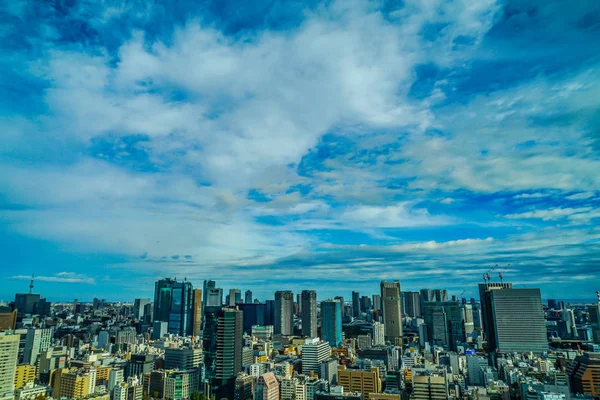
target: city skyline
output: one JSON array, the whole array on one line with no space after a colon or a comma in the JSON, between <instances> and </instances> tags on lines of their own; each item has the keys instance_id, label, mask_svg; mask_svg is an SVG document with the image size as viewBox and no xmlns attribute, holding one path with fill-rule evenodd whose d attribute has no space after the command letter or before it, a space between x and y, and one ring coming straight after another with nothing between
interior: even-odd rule
<instances>
[{"instance_id":1,"label":"city skyline","mask_svg":"<svg viewBox=\"0 0 600 400\"><path fill-rule=\"evenodd\" d=\"M34 292L52 301L90 301L95 297L120 302L151 296L155 280L168 277L187 278L197 289L209 278L225 289L251 290L254 298L267 300L278 290L316 290L319 301L341 295L350 303L352 290L368 296L379 293L379 281L400 280L403 291L444 288L452 295L478 298L477 286L492 267L492 282L500 282L499 271L518 289L540 288L543 298L593 301L600 279L600 191L599 122L600 61L595 50L600 35L593 22L600 4L517 4L485 0L464 12L462 2L369 2L365 0L290 2L254 6L232 1L181 2L124 2L122 7L87 1L0 4L0 47L7 56L0 65L0 198L1 300L12 301L15 293L27 293L32 273L36 275Z\"/></svg>"}]
</instances>

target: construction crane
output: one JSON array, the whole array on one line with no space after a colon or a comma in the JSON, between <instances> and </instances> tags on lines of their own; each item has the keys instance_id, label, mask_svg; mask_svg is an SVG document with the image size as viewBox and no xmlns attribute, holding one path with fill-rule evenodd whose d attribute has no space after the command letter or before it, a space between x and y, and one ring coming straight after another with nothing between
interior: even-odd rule
<instances>
[{"instance_id":1,"label":"construction crane","mask_svg":"<svg viewBox=\"0 0 600 400\"><path fill-rule=\"evenodd\" d=\"M507 270L511 264L509 262L504 269L500 272L499 273L498 272L501 283L503 283L503 276L504 274Z\"/></svg>"},{"instance_id":2,"label":"construction crane","mask_svg":"<svg viewBox=\"0 0 600 400\"><path fill-rule=\"evenodd\" d=\"M600 291L597 291L596 294L597 295L598 305L600 305Z\"/></svg>"},{"instance_id":3,"label":"construction crane","mask_svg":"<svg viewBox=\"0 0 600 400\"><path fill-rule=\"evenodd\" d=\"M498 266L498 264L497 263L494 267L490 268L490 269L484 276L484 282L485 282L487 278L488 283L489 282L491 282L491 274Z\"/></svg>"}]
</instances>

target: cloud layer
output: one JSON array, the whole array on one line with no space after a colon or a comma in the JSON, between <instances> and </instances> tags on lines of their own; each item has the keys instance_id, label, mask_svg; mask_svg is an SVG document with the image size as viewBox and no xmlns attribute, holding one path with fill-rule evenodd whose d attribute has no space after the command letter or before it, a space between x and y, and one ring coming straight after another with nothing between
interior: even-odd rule
<instances>
[{"instance_id":1,"label":"cloud layer","mask_svg":"<svg viewBox=\"0 0 600 400\"><path fill-rule=\"evenodd\" d=\"M204 279L217 279L224 286L251 288L264 299L276 288L314 288L325 296L357 289L375 293L378 279L400 279L408 290L432 285L475 294L475 284L493 264L512 264L506 275L518 284L542 287L545 296L592 298L592 283L598 279L600 191L599 58L590 50L600 38L598 27L599 6L561 8L553 4L487 1L370 2L365 0L263 4L247 10L237 2L105 2L79 1L54 5L23 2L0 6L0 48L7 56L0 64L0 132L0 235L7 258L2 276L16 278L0 295L9 298L29 270L39 271L48 296L64 297L60 283L107 281L82 297L150 295L153 281L162 275L185 276L197 285Z\"/></svg>"}]
</instances>

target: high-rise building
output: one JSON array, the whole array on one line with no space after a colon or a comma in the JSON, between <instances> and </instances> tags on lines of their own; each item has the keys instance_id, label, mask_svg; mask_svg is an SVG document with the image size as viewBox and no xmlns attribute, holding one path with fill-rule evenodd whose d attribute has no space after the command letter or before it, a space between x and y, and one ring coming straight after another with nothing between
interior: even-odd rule
<instances>
[{"instance_id":1,"label":"high-rise building","mask_svg":"<svg viewBox=\"0 0 600 400\"><path fill-rule=\"evenodd\" d=\"M488 309L491 318L488 322L488 347L491 352L509 353L516 352L522 353L527 352L541 353L548 350L548 344L546 334L546 329L540 290L536 289L504 289L502 290L490 290L485 297L487 303L485 307Z\"/></svg>"},{"instance_id":2,"label":"high-rise building","mask_svg":"<svg viewBox=\"0 0 600 400\"><path fill-rule=\"evenodd\" d=\"M319 376L322 380L323 379L328 382L329 385L337 385L338 362L337 358L331 358L321 362L321 368Z\"/></svg>"},{"instance_id":3,"label":"high-rise building","mask_svg":"<svg viewBox=\"0 0 600 400\"><path fill-rule=\"evenodd\" d=\"M172 278L166 278L159 280L155 283L154 308L153 317L154 321L158 321L169 322L169 316L171 311L172 293L172 287L175 282Z\"/></svg>"},{"instance_id":4,"label":"high-rise building","mask_svg":"<svg viewBox=\"0 0 600 400\"><path fill-rule=\"evenodd\" d=\"M250 304L253 303L253 295L251 290L246 290L245 293L244 303L246 304Z\"/></svg>"},{"instance_id":5,"label":"high-rise building","mask_svg":"<svg viewBox=\"0 0 600 400\"><path fill-rule=\"evenodd\" d=\"M234 306L239 303L241 303L241 290L239 289L230 289L229 292L229 306Z\"/></svg>"},{"instance_id":6,"label":"high-rise building","mask_svg":"<svg viewBox=\"0 0 600 400\"><path fill-rule=\"evenodd\" d=\"M233 397L234 382L236 376L241 370L242 356L243 312L235 308L224 307L216 311L206 313L206 324L204 334L205 339L203 343L204 347L205 365L207 377L211 380L213 387L220 396L231 398Z\"/></svg>"},{"instance_id":7,"label":"high-rise building","mask_svg":"<svg viewBox=\"0 0 600 400\"><path fill-rule=\"evenodd\" d=\"M209 306L208 299L208 294L209 290L214 289L216 289L216 282L212 280L204 280L203 285L203 301L202 301L205 306ZM220 303L219 306L221 305Z\"/></svg>"},{"instance_id":8,"label":"high-rise building","mask_svg":"<svg viewBox=\"0 0 600 400\"><path fill-rule=\"evenodd\" d=\"M145 306L150 303L150 299L146 298L136 298L134 302L134 317L139 320L141 320L144 318Z\"/></svg>"},{"instance_id":9,"label":"high-rise building","mask_svg":"<svg viewBox=\"0 0 600 400\"><path fill-rule=\"evenodd\" d=\"M168 334L168 322L164 321L156 321L153 323L152 340L159 340L164 336ZM100 346L98 346L102 348L104 347Z\"/></svg>"},{"instance_id":10,"label":"high-rise building","mask_svg":"<svg viewBox=\"0 0 600 400\"><path fill-rule=\"evenodd\" d=\"M373 325L373 345L377 346L381 346L385 344L385 325L379 322L374 322Z\"/></svg>"},{"instance_id":11,"label":"high-rise building","mask_svg":"<svg viewBox=\"0 0 600 400\"><path fill-rule=\"evenodd\" d=\"M573 394L589 395L595 398L600 397L600 354L596 353L585 352L584 354L576 357L567 368L567 373L569 377L571 390Z\"/></svg>"},{"instance_id":12,"label":"high-rise building","mask_svg":"<svg viewBox=\"0 0 600 400\"><path fill-rule=\"evenodd\" d=\"M340 300L329 300L321 302L322 328L322 336L323 340L329 343L331 347L338 347L342 341L342 306Z\"/></svg>"},{"instance_id":13,"label":"high-rise building","mask_svg":"<svg viewBox=\"0 0 600 400\"><path fill-rule=\"evenodd\" d=\"M425 303L424 312L424 319L428 330L427 336L430 343L448 350L456 351L458 344L465 342L463 310L459 302L453 301L447 301L441 302L435 301Z\"/></svg>"},{"instance_id":14,"label":"high-rise building","mask_svg":"<svg viewBox=\"0 0 600 400\"><path fill-rule=\"evenodd\" d=\"M381 294L383 306L383 320L385 328L385 339L394 344L401 344L403 335L402 316L402 309L400 295L400 282L396 280L397 281L381 281L380 285L381 289Z\"/></svg>"},{"instance_id":15,"label":"high-rise building","mask_svg":"<svg viewBox=\"0 0 600 400\"><path fill-rule=\"evenodd\" d=\"M192 307L193 311L193 322L192 335L196 337L201 336L202 329L203 311L203 305L202 301L203 297L203 292L199 289L193 289L193 303Z\"/></svg>"},{"instance_id":16,"label":"high-rise building","mask_svg":"<svg viewBox=\"0 0 600 400\"><path fill-rule=\"evenodd\" d=\"M305 337L312 338L317 337L317 296L316 291L312 290L304 290L301 294L301 299L302 309L301 313L302 325L302 333Z\"/></svg>"},{"instance_id":17,"label":"high-rise building","mask_svg":"<svg viewBox=\"0 0 600 400\"><path fill-rule=\"evenodd\" d=\"M317 375L319 375L321 371L321 363L331 357L331 348L328 342L323 341L318 338L308 338L302 346L302 373L309 376L311 372Z\"/></svg>"},{"instance_id":18,"label":"high-rise building","mask_svg":"<svg viewBox=\"0 0 600 400\"><path fill-rule=\"evenodd\" d=\"M380 311L381 309L381 295L377 294L373 294L372 297L373 309L377 311Z\"/></svg>"},{"instance_id":19,"label":"high-rise building","mask_svg":"<svg viewBox=\"0 0 600 400\"><path fill-rule=\"evenodd\" d=\"M352 291L352 307L353 317L355 318L359 318L361 314L360 300L360 296L359 292Z\"/></svg>"},{"instance_id":20,"label":"high-rise building","mask_svg":"<svg viewBox=\"0 0 600 400\"><path fill-rule=\"evenodd\" d=\"M171 307L169 317L169 333L176 334L183 336L191 336L193 332L193 288L191 283L187 281L182 282L174 282L172 286Z\"/></svg>"},{"instance_id":21,"label":"high-rise building","mask_svg":"<svg viewBox=\"0 0 600 400\"><path fill-rule=\"evenodd\" d=\"M27 330L26 341L23 356L23 362L31 365L35 365L39 355L42 351L46 351L51 346L53 334L53 328L39 329L31 328Z\"/></svg>"},{"instance_id":22,"label":"high-rise building","mask_svg":"<svg viewBox=\"0 0 600 400\"><path fill-rule=\"evenodd\" d=\"M421 298L419 292L403 292L404 298L404 305L406 313L412 318L420 317L422 316L421 307Z\"/></svg>"},{"instance_id":23,"label":"high-rise building","mask_svg":"<svg viewBox=\"0 0 600 400\"><path fill-rule=\"evenodd\" d=\"M200 367L202 360L202 348L190 348L184 347L182 348L165 348L164 361L164 369L167 370L173 369L184 370L191 370Z\"/></svg>"},{"instance_id":24,"label":"high-rise building","mask_svg":"<svg viewBox=\"0 0 600 400\"><path fill-rule=\"evenodd\" d=\"M165 382L164 389L164 398L169 399L190 399L193 392L198 390L200 385L198 371L166 371L164 381Z\"/></svg>"},{"instance_id":25,"label":"high-rise building","mask_svg":"<svg viewBox=\"0 0 600 400\"><path fill-rule=\"evenodd\" d=\"M275 335L293 335L294 302L293 291L277 291L275 294L275 303L274 318L275 316L274 327Z\"/></svg>"},{"instance_id":26,"label":"high-rise building","mask_svg":"<svg viewBox=\"0 0 600 400\"><path fill-rule=\"evenodd\" d=\"M12 400L15 388L15 374L19 349L20 335L0 335L0 400Z\"/></svg>"},{"instance_id":27,"label":"high-rise building","mask_svg":"<svg viewBox=\"0 0 600 400\"><path fill-rule=\"evenodd\" d=\"M243 313L243 326L244 332L250 333L254 325L265 325L266 304L262 303L245 303L243 304L239 304L238 307Z\"/></svg>"},{"instance_id":28,"label":"high-rise building","mask_svg":"<svg viewBox=\"0 0 600 400\"><path fill-rule=\"evenodd\" d=\"M33 274L29 287L29 293L17 293L15 296L14 307L13 309L18 311L18 316L23 316L27 314L35 314L40 313L40 304L41 298L39 294L34 294L33 291L34 283L34 279Z\"/></svg>"},{"instance_id":29,"label":"high-rise building","mask_svg":"<svg viewBox=\"0 0 600 400\"><path fill-rule=\"evenodd\" d=\"M486 297L489 297L489 292L493 290L512 289L512 283L497 283L487 282L478 284L479 294L480 298L481 322L481 327L484 335L487 335L489 331L488 327L489 323L491 310L488 309L489 299Z\"/></svg>"}]
</instances>

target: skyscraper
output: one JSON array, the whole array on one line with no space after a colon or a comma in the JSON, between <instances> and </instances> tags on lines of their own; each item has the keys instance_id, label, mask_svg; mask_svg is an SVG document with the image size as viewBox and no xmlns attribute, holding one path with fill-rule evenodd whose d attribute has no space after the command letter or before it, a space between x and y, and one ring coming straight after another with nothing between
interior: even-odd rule
<instances>
[{"instance_id":1,"label":"skyscraper","mask_svg":"<svg viewBox=\"0 0 600 400\"><path fill-rule=\"evenodd\" d=\"M329 343L331 347L338 347L342 341L342 308L340 300L328 300L321 302L322 326L322 338Z\"/></svg>"},{"instance_id":2,"label":"skyscraper","mask_svg":"<svg viewBox=\"0 0 600 400\"><path fill-rule=\"evenodd\" d=\"M216 287L216 282L212 280L204 280L203 285L203 299L202 303L203 303L205 307L209 305L208 300L208 296L209 290L217 288Z\"/></svg>"},{"instance_id":3,"label":"skyscraper","mask_svg":"<svg viewBox=\"0 0 600 400\"><path fill-rule=\"evenodd\" d=\"M359 292L352 291L352 303L353 317L355 318L359 318L361 313L360 300L360 296Z\"/></svg>"},{"instance_id":4,"label":"skyscraper","mask_svg":"<svg viewBox=\"0 0 600 400\"><path fill-rule=\"evenodd\" d=\"M512 289L512 283L497 283L487 282L478 284L479 294L480 298L481 322L483 332L487 339L489 321L490 317L490 311L488 307L489 299L486 298L491 290Z\"/></svg>"},{"instance_id":5,"label":"skyscraper","mask_svg":"<svg viewBox=\"0 0 600 400\"><path fill-rule=\"evenodd\" d=\"M15 374L19 349L20 335L0 335L0 399L13 399L14 392Z\"/></svg>"},{"instance_id":6,"label":"skyscraper","mask_svg":"<svg viewBox=\"0 0 600 400\"><path fill-rule=\"evenodd\" d=\"M203 297L203 292L199 289L193 289L193 327L192 332L193 336L201 336L203 313L203 305L202 301Z\"/></svg>"},{"instance_id":7,"label":"skyscraper","mask_svg":"<svg viewBox=\"0 0 600 400\"><path fill-rule=\"evenodd\" d=\"M317 337L317 296L316 291L312 290L304 290L301 294L301 299L302 309L301 313L302 325L302 333L305 337L312 338Z\"/></svg>"},{"instance_id":8,"label":"skyscraper","mask_svg":"<svg viewBox=\"0 0 600 400\"><path fill-rule=\"evenodd\" d=\"M293 291L275 291L274 330L275 335L293 335L294 304Z\"/></svg>"},{"instance_id":9,"label":"skyscraper","mask_svg":"<svg viewBox=\"0 0 600 400\"><path fill-rule=\"evenodd\" d=\"M397 281L381 281L380 285L383 308L383 316L385 331L385 339L394 344L398 343L401 344L403 335L402 316L402 311L400 296L400 282L396 280Z\"/></svg>"},{"instance_id":10,"label":"skyscraper","mask_svg":"<svg viewBox=\"0 0 600 400\"><path fill-rule=\"evenodd\" d=\"M458 302L450 301L435 301L425 303L424 317L427 328L427 336L430 343L441 347L447 350L457 351L457 344L465 342L464 321L464 315L463 310Z\"/></svg>"},{"instance_id":11,"label":"skyscraper","mask_svg":"<svg viewBox=\"0 0 600 400\"><path fill-rule=\"evenodd\" d=\"M42 351L46 351L52 345L53 328L41 329L30 328L27 331L25 346L23 356L23 362L31 365L35 365L39 355Z\"/></svg>"},{"instance_id":12,"label":"skyscraper","mask_svg":"<svg viewBox=\"0 0 600 400\"><path fill-rule=\"evenodd\" d=\"M321 371L321 362L328 360L331 356L331 348L328 342L320 340L319 338L307 338L302 348L302 373L308 376L311 372L317 375L319 375Z\"/></svg>"},{"instance_id":13,"label":"skyscraper","mask_svg":"<svg viewBox=\"0 0 600 400\"><path fill-rule=\"evenodd\" d=\"M381 295L377 294L373 294L372 297L373 309L377 311L380 311L381 309Z\"/></svg>"},{"instance_id":14,"label":"skyscraper","mask_svg":"<svg viewBox=\"0 0 600 400\"><path fill-rule=\"evenodd\" d=\"M237 309L228 307L224 307L216 311L206 313L206 324L204 334L205 339L203 343L207 378L211 380L213 388L216 389L218 396L222 397L233 398L234 381L237 374L241 371L242 364L242 338L243 312Z\"/></svg>"},{"instance_id":15,"label":"skyscraper","mask_svg":"<svg viewBox=\"0 0 600 400\"><path fill-rule=\"evenodd\" d=\"M253 301L253 295L251 290L246 290L245 293L244 303L247 304L251 304Z\"/></svg>"},{"instance_id":16,"label":"skyscraper","mask_svg":"<svg viewBox=\"0 0 600 400\"><path fill-rule=\"evenodd\" d=\"M191 336L193 332L193 288L191 283L187 281L182 282L175 282L172 284L171 307L169 315L169 333L176 334L183 336Z\"/></svg>"},{"instance_id":17,"label":"skyscraper","mask_svg":"<svg viewBox=\"0 0 600 400\"><path fill-rule=\"evenodd\" d=\"M142 320L144 317L145 306L150 303L150 299L146 298L136 298L134 302L134 317L139 320Z\"/></svg>"},{"instance_id":18,"label":"skyscraper","mask_svg":"<svg viewBox=\"0 0 600 400\"><path fill-rule=\"evenodd\" d=\"M239 289L230 289L229 292L229 306L234 306L239 303L241 303L241 290Z\"/></svg>"},{"instance_id":19,"label":"skyscraper","mask_svg":"<svg viewBox=\"0 0 600 400\"><path fill-rule=\"evenodd\" d=\"M515 352L533 352L539 354L548 350L548 344L546 334L546 329L540 290L536 289L505 289L501 290L490 290L486 296L488 310L491 318L488 322L488 346L490 352L510 353Z\"/></svg>"},{"instance_id":20,"label":"skyscraper","mask_svg":"<svg viewBox=\"0 0 600 400\"><path fill-rule=\"evenodd\" d=\"M405 304L404 304L406 312L410 317L414 318L422 316L421 307L421 298L419 292L403 292Z\"/></svg>"},{"instance_id":21,"label":"skyscraper","mask_svg":"<svg viewBox=\"0 0 600 400\"><path fill-rule=\"evenodd\" d=\"M154 310L153 315L154 321L159 321L168 322L171 310L171 306L172 286L175 282L172 278L168 278L158 280L155 284L154 306Z\"/></svg>"}]
</instances>

